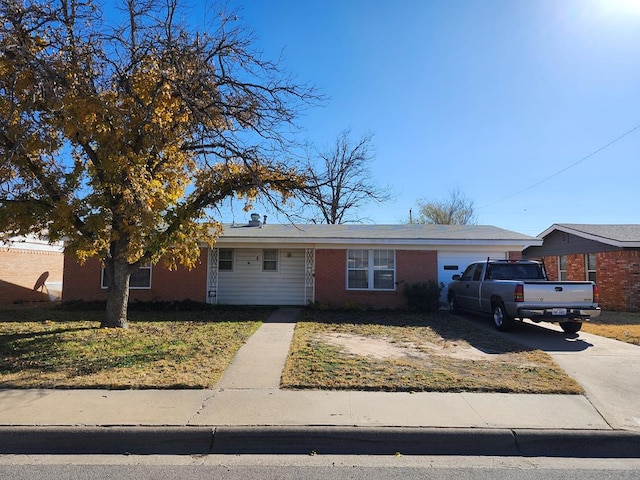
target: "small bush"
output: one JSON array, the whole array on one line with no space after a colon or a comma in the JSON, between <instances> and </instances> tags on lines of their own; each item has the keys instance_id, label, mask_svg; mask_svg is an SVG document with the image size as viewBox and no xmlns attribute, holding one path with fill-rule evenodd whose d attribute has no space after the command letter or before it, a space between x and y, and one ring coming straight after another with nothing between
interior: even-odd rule
<instances>
[{"instance_id":1,"label":"small bush","mask_svg":"<svg viewBox=\"0 0 640 480\"><path fill-rule=\"evenodd\" d=\"M330 310L334 308L332 305L327 302L311 301L307 302L307 306L310 310L321 311L325 311Z\"/></svg>"},{"instance_id":2,"label":"small bush","mask_svg":"<svg viewBox=\"0 0 640 480\"><path fill-rule=\"evenodd\" d=\"M443 283L438 284L437 282L430 280L431 281L414 283L405 285L403 293L407 300L408 307L418 310L429 312L433 312L438 310L440 305L440 296L441 292L444 287Z\"/></svg>"}]
</instances>

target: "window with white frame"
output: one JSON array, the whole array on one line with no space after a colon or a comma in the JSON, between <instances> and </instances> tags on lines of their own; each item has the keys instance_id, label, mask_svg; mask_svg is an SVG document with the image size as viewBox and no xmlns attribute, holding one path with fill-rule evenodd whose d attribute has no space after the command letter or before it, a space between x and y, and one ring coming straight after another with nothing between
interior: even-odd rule
<instances>
[{"instance_id":1,"label":"window with white frame","mask_svg":"<svg viewBox=\"0 0 640 480\"><path fill-rule=\"evenodd\" d=\"M586 274L586 280L596 282L596 253L585 254Z\"/></svg>"},{"instance_id":2,"label":"window with white frame","mask_svg":"<svg viewBox=\"0 0 640 480\"><path fill-rule=\"evenodd\" d=\"M566 256L563 255L558 257L558 272L559 278L557 278L561 281L566 281L567 279L567 273Z\"/></svg>"},{"instance_id":3,"label":"window with white frame","mask_svg":"<svg viewBox=\"0 0 640 480\"><path fill-rule=\"evenodd\" d=\"M218 252L218 271L233 271L233 267L234 253L233 249L224 249L220 248Z\"/></svg>"},{"instance_id":4,"label":"window with white frame","mask_svg":"<svg viewBox=\"0 0 640 480\"><path fill-rule=\"evenodd\" d=\"M140 267L131 274L129 286L130 289L151 289L151 274L152 268L150 264ZM102 268L101 275L101 289L109 289L110 283L104 268Z\"/></svg>"},{"instance_id":5,"label":"window with white frame","mask_svg":"<svg viewBox=\"0 0 640 480\"><path fill-rule=\"evenodd\" d=\"M360 290L395 290L395 250L347 250L347 289Z\"/></svg>"},{"instance_id":6,"label":"window with white frame","mask_svg":"<svg viewBox=\"0 0 640 480\"><path fill-rule=\"evenodd\" d=\"M278 250L272 249L267 250L263 250L262 255L262 270L266 272L276 272L278 269Z\"/></svg>"}]
</instances>

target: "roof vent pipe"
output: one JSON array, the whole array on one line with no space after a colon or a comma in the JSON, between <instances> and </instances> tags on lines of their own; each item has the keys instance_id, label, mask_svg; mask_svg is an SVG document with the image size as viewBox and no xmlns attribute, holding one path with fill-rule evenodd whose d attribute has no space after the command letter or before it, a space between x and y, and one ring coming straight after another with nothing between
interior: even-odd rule
<instances>
[{"instance_id":1,"label":"roof vent pipe","mask_svg":"<svg viewBox=\"0 0 640 480\"><path fill-rule=\"evenodd\" d=\"M251 219L249 222L249 226L254 227L260 227L261 225L261 223L259 219L260 217L260 215L256 213L252 213L254 214L251 214Z\"/></svg>"}]
</instances>

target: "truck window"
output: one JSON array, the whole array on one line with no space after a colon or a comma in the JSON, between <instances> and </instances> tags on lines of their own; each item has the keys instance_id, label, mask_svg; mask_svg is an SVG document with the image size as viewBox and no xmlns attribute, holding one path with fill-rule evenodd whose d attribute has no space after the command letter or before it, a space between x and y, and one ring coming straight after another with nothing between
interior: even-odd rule
<instances>
[{"instance_id":1,"label":"truck window","mask_svg":"<svg viewBox=\"0 0 640 480\"><path fill-rule=\"evenodd\" d=\"M499 280L507 279L507 274L502 265L493 264L489 266L487 276L488 279Z\"/></svg>"},{"instance_id":2,"label":"truck window","mask_svg":"<svg viewBox=\"0 0 640 480\"><path fill-rule=\"evenodd\" d=\"M478 264L470 264L466 269L463 274L461 278L461 280L466 281L471 281L473 277L473 273L477 265Z\"/></svg>"},{"instance_id":3,"label":"truck window","mask_svg":"<svg viewBox=\"0 0 640 480\"><path fill-rule=\"evenodd\" d=\"M544 276L539 264L492 264L490 267L487 278L497 280L545 280Z\"/></svg>"},{"instance_id":4,"label":"truck window","mask_svg":"<svg viewBox=\"0 0 640 480\"><path fill-rule=\"evenodd\" d=\"M473 275L473 281L480 281L482 272L483 270L483 265L481 264L477 264L477 267Z\"/></svg>"},{"instance_id":5,"label":"truck window","mask_svg":"<svg viewBox=\"0 0 640 480\"><path fill-rule=\"evenodd\" d=\"M541 268L538 264L526 264L522 265L518 265L517 271L517 275L518 275L517 279L521 279L544 280L544 276L543 276Z\"/></svg>"}]
</instances>

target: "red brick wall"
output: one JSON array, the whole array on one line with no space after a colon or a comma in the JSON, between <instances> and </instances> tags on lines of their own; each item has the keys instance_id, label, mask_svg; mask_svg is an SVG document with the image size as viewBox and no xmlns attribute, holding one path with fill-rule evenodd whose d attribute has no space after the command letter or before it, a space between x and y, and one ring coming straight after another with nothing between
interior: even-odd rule
<instances>
[{"instance_id":1,"label":"red brick wall","mask_svg":"<svg viewBox=\"0 0 640 480\"><path fill-rule=\"evenodd\" d=\"M192 300L202 302L206 302L207 268L207 250L201 250L200 262L190 271L182 267L172 271L165 268L161 263L152 267L152 274L151 289L130 289L130 301L169 301ZM84 265L80 265L75 257L65 254L64 263L64 280L63 301L81 300L85 301L106 300L106 290L101 289L101 264L99 260L93 258L86 261Z\"/></svg>"},{"instance_id":2,"label":"red brick wall","mask_svg":"<svg viewBox=\"0 0 640 480\"><path fill-rule=\"evenodd\" d=\"M508 260L521 260L522 258L522 252L520 251L509 251L508 254Z\"/></svg>"},{"instance_id":3,"label":"red brick wall","mask_svg":"<svg viewBox=\"0 0 640 480\"><path fill-rule=\"evenodd\" d=\"M567 280L578 281L582 281L586 280L586 267L584 254L573 254L571 255L566 255L566 262ZM559 277L559 256L548 256L543 258L543 259L548 278L552 281L558 281ZM532 258L532 260L541 260L537 258Z\"/></svg>"},{"instance_id":4,"label":"red brick wall","mask_svg":"<svg viewBox=\"0 0 640 480\"><path fill-rule=\"evenodd\" d=\"M394 308L406 305L406 300L402 292L405 284L432 280L437 281L437 251L418 251L396 250L396 279L398 283L396 291L360 291L346 290L346 250L316 250L315 265L315 298L317 302L338 306L354 305L379 308Z\"/></svg>"},{"instance_id":5,"label":"red brick wall","mask_svg":"<svg viewBox=\"0 0 640 480\"><path fill-rule=\"evenodd\" d=\"M599 290L602 308L614 310L636 311L640 310L640 251L622 251L602 253L598 253L596 257L596 277Z\"/></svg>"},{"instance_id":6,"label":"red brick wall","mask_svg":"<svg viewBox=\"0 0 640 480\"><path fill-rule=\"evenodd\" d=\"M587 279L586 271L585 254L572 254L566 256L567 280L584 281Z\"/></svg>"},{"instance_id":7,"label":"red brick wall","mask_svg":"<svg viewBox=\"0 0 640 480\"><path fill-rule=\"evenodd\" d=\"M50 301L47 290L41 283L62 282L63 276L63 254L59 252L54 252L30 250L10 249L0 247L0 304L6 304L20 302ZM33 287L40 287L36 291Z\"/></svg>"},{"instance_id":8,"label":"red brick wall","mask_svg":"<svg viewBox=\"0 0 640 480\"><path fill-rule=\"evenodd\" d=\"M629 311L640 311L640 251L632 251L626 250L614 252L602 252L596 254L596 281L599 291L601 308L608 310ZM586 267L584 254L567 255L567 280L586 280ZM546 268L550 280L558 280L558 256L549 256L544 258Z\"/></svg>"},{"instance_id":9,"label":"red brick wall","mask_svg":"<svg viewBox=\"0 0 640 480\"><path fill-rule=\"evenodd\" d=\"M544 264L548 279L551 281L558 281L559 277L558 258L557 256L549 256L544 258Z\"/></svg>"}]
</instances>

